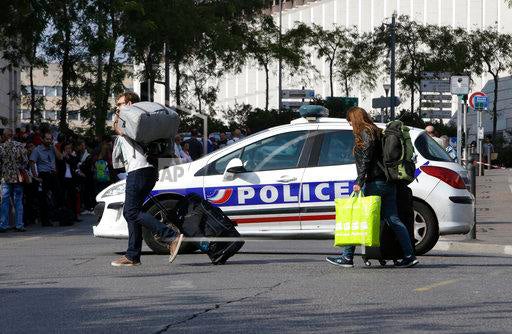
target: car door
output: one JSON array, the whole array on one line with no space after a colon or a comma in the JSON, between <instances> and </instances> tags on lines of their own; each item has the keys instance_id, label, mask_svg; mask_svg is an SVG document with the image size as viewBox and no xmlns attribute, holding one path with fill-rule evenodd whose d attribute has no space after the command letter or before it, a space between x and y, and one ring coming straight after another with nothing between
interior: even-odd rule
<instances>
[{"instance_id":1,"label":"car door","mask_svg":"<svg viewBox=\"0 0 512 334\"><path fill-rule=\"evenodd\" d=\"M240 232L284 230L300 230L300 215L299 208L300 186L307 161L306 145L310 131L306 128L300 126L277 132L270 132L263 136L235 144L233 150L227 150L225 155L212 158L205 173L204 180L204 197L214 204L220 206L225 213L238 223ZM234 178L228 180L224 179L224 171L229 162L235 158L241 159L244 165L245 172L236 174Z\"/></svg>"},{"instance_id":2,"label":"car door","mask_svg":"<svg viewBox=\"0 0 512 334\"><path fill-rule=\"evenodd\" d=\"M354 141L352 131L348 125L343 127L339 124L327 124L315 133L314 146L303 177L302 194L300 205L302 230L334 230L335 220L334 199L349 195L357 175L354 158L352 151Z\"/></svg>"}]
</instances>

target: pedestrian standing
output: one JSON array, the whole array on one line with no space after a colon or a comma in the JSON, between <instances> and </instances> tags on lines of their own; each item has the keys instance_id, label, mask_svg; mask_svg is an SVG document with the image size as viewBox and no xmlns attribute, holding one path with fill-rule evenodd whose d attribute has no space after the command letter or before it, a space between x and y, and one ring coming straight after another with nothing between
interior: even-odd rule
<instances>
[{"instance_id":1,"label":"pedestrian standing","mask_svg":"<svg viewBox=\"0 0 512 334\"><path fill-rule=\"evenodd\" d=\"M62 160L58 161L58 174L60 183L62 186L64 201L64 205L68 207L73 214L73 221L79 221L77 209L77 177L76 172L78 163L78 159L73 149L73 144L70 142L61 143L62 155Z\"/></svg>"},{"instance_id":2,"label":"pedestrian standing","mask_svg":"<svg viewBox=\"0 0 512 334\"><path fill-rule=\"evenodd\" d=\"M189 150L190 156L192 160L196 160L200 158L203 154L203 145L198 137L198 130L196 129L192 129L191 132L191 138L184 142L189 144Z\"/></svg>"},{"instance_id":3,"label":"pedestrian standing","mask_svg":"<svg viewBox=\"0 0 512 334\"><path fill-rule=\"evenodd\" d=\"M50 223L48 207L54 209L63 205L63 201L58 178L57 175L56 163L57 159L62 161L62 154L57 150L53 144L53 136L49 131L43 134L42 144L35 148L30 157L30 161L34 177L42 183L42 197L39 201L40 206L41 222L42 226L54 226Z\"/></svg>"},{"instance_id":4,"label":"pedestrian standing","mask_svg":"<svg viewBox=\"0 0 512 334\"><path fill-rule=\"evenodd\" d=\"M188 142L184 142L182 146L182 162L185 163L189 163L193 161L193 160L190 155L189 147L189 143Z\"/></svg>"},{"instance_id":5,"label":"pedestrian standing","mask_svg":"<svg viewBox=\"0 0 512 334\"><path fill-rule=\"evenodd\" d=\"M15 231L22 232L26 231L24 224L23 209L23 187L21 175L25 170L26 165L28 161L24 145L14 140L12 129L5 129L4 134L5 142L0 145L1 167L1 181L2 199L0 223L0 232L5 232L9 227L9 221L11 202L11 196L13 200L15 212Z\"/></svg>"},{"instance_id":6,"label":"pedestrian standing","mask_svg":"<svg viewBox=\"0 0 512 334\"><path fill-rule=\"evenodd\" d=\"M170 254L169 263L175 260L184 236L175 228L171 228L143 210L143 205L155 185L158 178L157 168L148 162L140 145L124 135L123 130L119 125L119 120L123 118L123 112L131 112L127 107L139 101L139 97L135 93L128 92L117 97L117 110L114 122L114 130L118 135L115 142L113 155L114 167L124 166L127 173L123 214L128 226L128 247L125 255L111 262L111 266L133 266L140 265L140 261L142 246L142 226L146 227L163 243L167 244Z\"/></svg>"},{"instance_id":7,"label":"pedestrian standing","mask_svg":"<svg viewBox=\"0 0 512 334\"><path fill-rule=\"evenodd\" d=\"M232 139L227 142L227 144L228 146L233 144L237 142L241 139L241 131L240 129L236 129L233 131L233 135Z\"/></svg>"},{"instance_id":8,"label":"pedestrian standing","mask_svg":"<svg viewBox=\"0 0 512 334\"><path fill-rule=\"evenodd\" d=\"M354 141L353 153L355 157L356 168L358 176L352 189L356 193L363 191L366 196L381 196L381 217L393 230L403 250L404 258L398 262L396 266L405 267L415 266L418 262L415 256L408 230L399 218L398 213L396 199L396 184L387 181L386 176L382 168L378 165L382 163L382 131L373 122L365 110L358 107L351 107L347 113L347 120L353 129ZM355 250L355 246L347 246L343 247L341 256L333 257L327 257L326 260L332 264L344 267L353 267L353 259Z\"/></svg>"}]
</instances>

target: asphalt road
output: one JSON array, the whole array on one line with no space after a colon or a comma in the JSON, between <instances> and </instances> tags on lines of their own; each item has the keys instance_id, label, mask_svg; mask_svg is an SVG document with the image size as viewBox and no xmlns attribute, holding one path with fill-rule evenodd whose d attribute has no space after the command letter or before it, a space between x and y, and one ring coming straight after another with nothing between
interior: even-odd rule
<instances>
[{"instance_id":1,"label":"asphalt road","mask_svg":"<svg viewBox=\"0 0 512 334\"><path fill-rule=\"evenodd\" d=\"M324 262L325 255L335 253L329 241L251 241L225 266L210 266L207 256L200 254L182 255L172 264L168 264L166 256L144 253L141 266L132 268L112 268L109 263L126 248L126 240L95 239L91 234L93 218L89 217L78 226L67 228L35 228L26 233L0 234L0 333L133 333L219 333L279 333L288 332L299 333L322 332L387 333L442 332L449 333L510 333L512 329L512 256L482 256L435 252L420 258L421 265L410 269L383 268L375 263L372 267L365 267L359 257L353 270L336 267Z\"/></svg>"}]
</instances>

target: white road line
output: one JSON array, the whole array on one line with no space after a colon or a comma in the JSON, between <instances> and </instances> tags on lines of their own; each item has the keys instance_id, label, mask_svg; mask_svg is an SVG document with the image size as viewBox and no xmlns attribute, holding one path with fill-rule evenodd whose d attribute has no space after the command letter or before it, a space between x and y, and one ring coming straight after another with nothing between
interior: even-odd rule
<instances>
[{"instance_id":1,"label":"white road line","mask_svg":"<svg viewBox=\"0 0 512 334\"><path fill-rule=\"evenodd\" d=\"M420 292L424 292L429 291L435 288L448 285L455 283L459 281L459 279L450 279L452 280L448 280L439 282L419 288L418 288L413 291Z\"/></svg>"}]
</instances>

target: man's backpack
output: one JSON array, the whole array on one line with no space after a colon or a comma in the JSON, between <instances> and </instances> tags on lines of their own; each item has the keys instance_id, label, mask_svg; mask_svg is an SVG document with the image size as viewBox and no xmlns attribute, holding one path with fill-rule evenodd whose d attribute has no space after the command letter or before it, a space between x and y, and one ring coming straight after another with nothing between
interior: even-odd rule
<instances>
[{"instance_id":1,"label":"man's backpack","mask_svg":"<svg viewBox=\"0 0 512 334\"><path fill-rule=\"evenodd\" d=\"M404 125L401 121L396 120L388 123L383 133L382 141L383 161L381 167L384 171L388 180L392 182L403 182L407 184L411 183L415 177L414 147L412 143L408 127Z\"/></svg>"},{"instance_id":2,"label":"man's backpack","mask_svg":"<svg viewBox=\"0 0 512 334\"><path fill-rule=\"evenodd\" d=\"M104 160L97 160L95 163L95 171L96 171L95 175L95 179L99 182L109 182L110 180L110 174L108 166L108 163Z\"/></svg>"}]
</instances>

